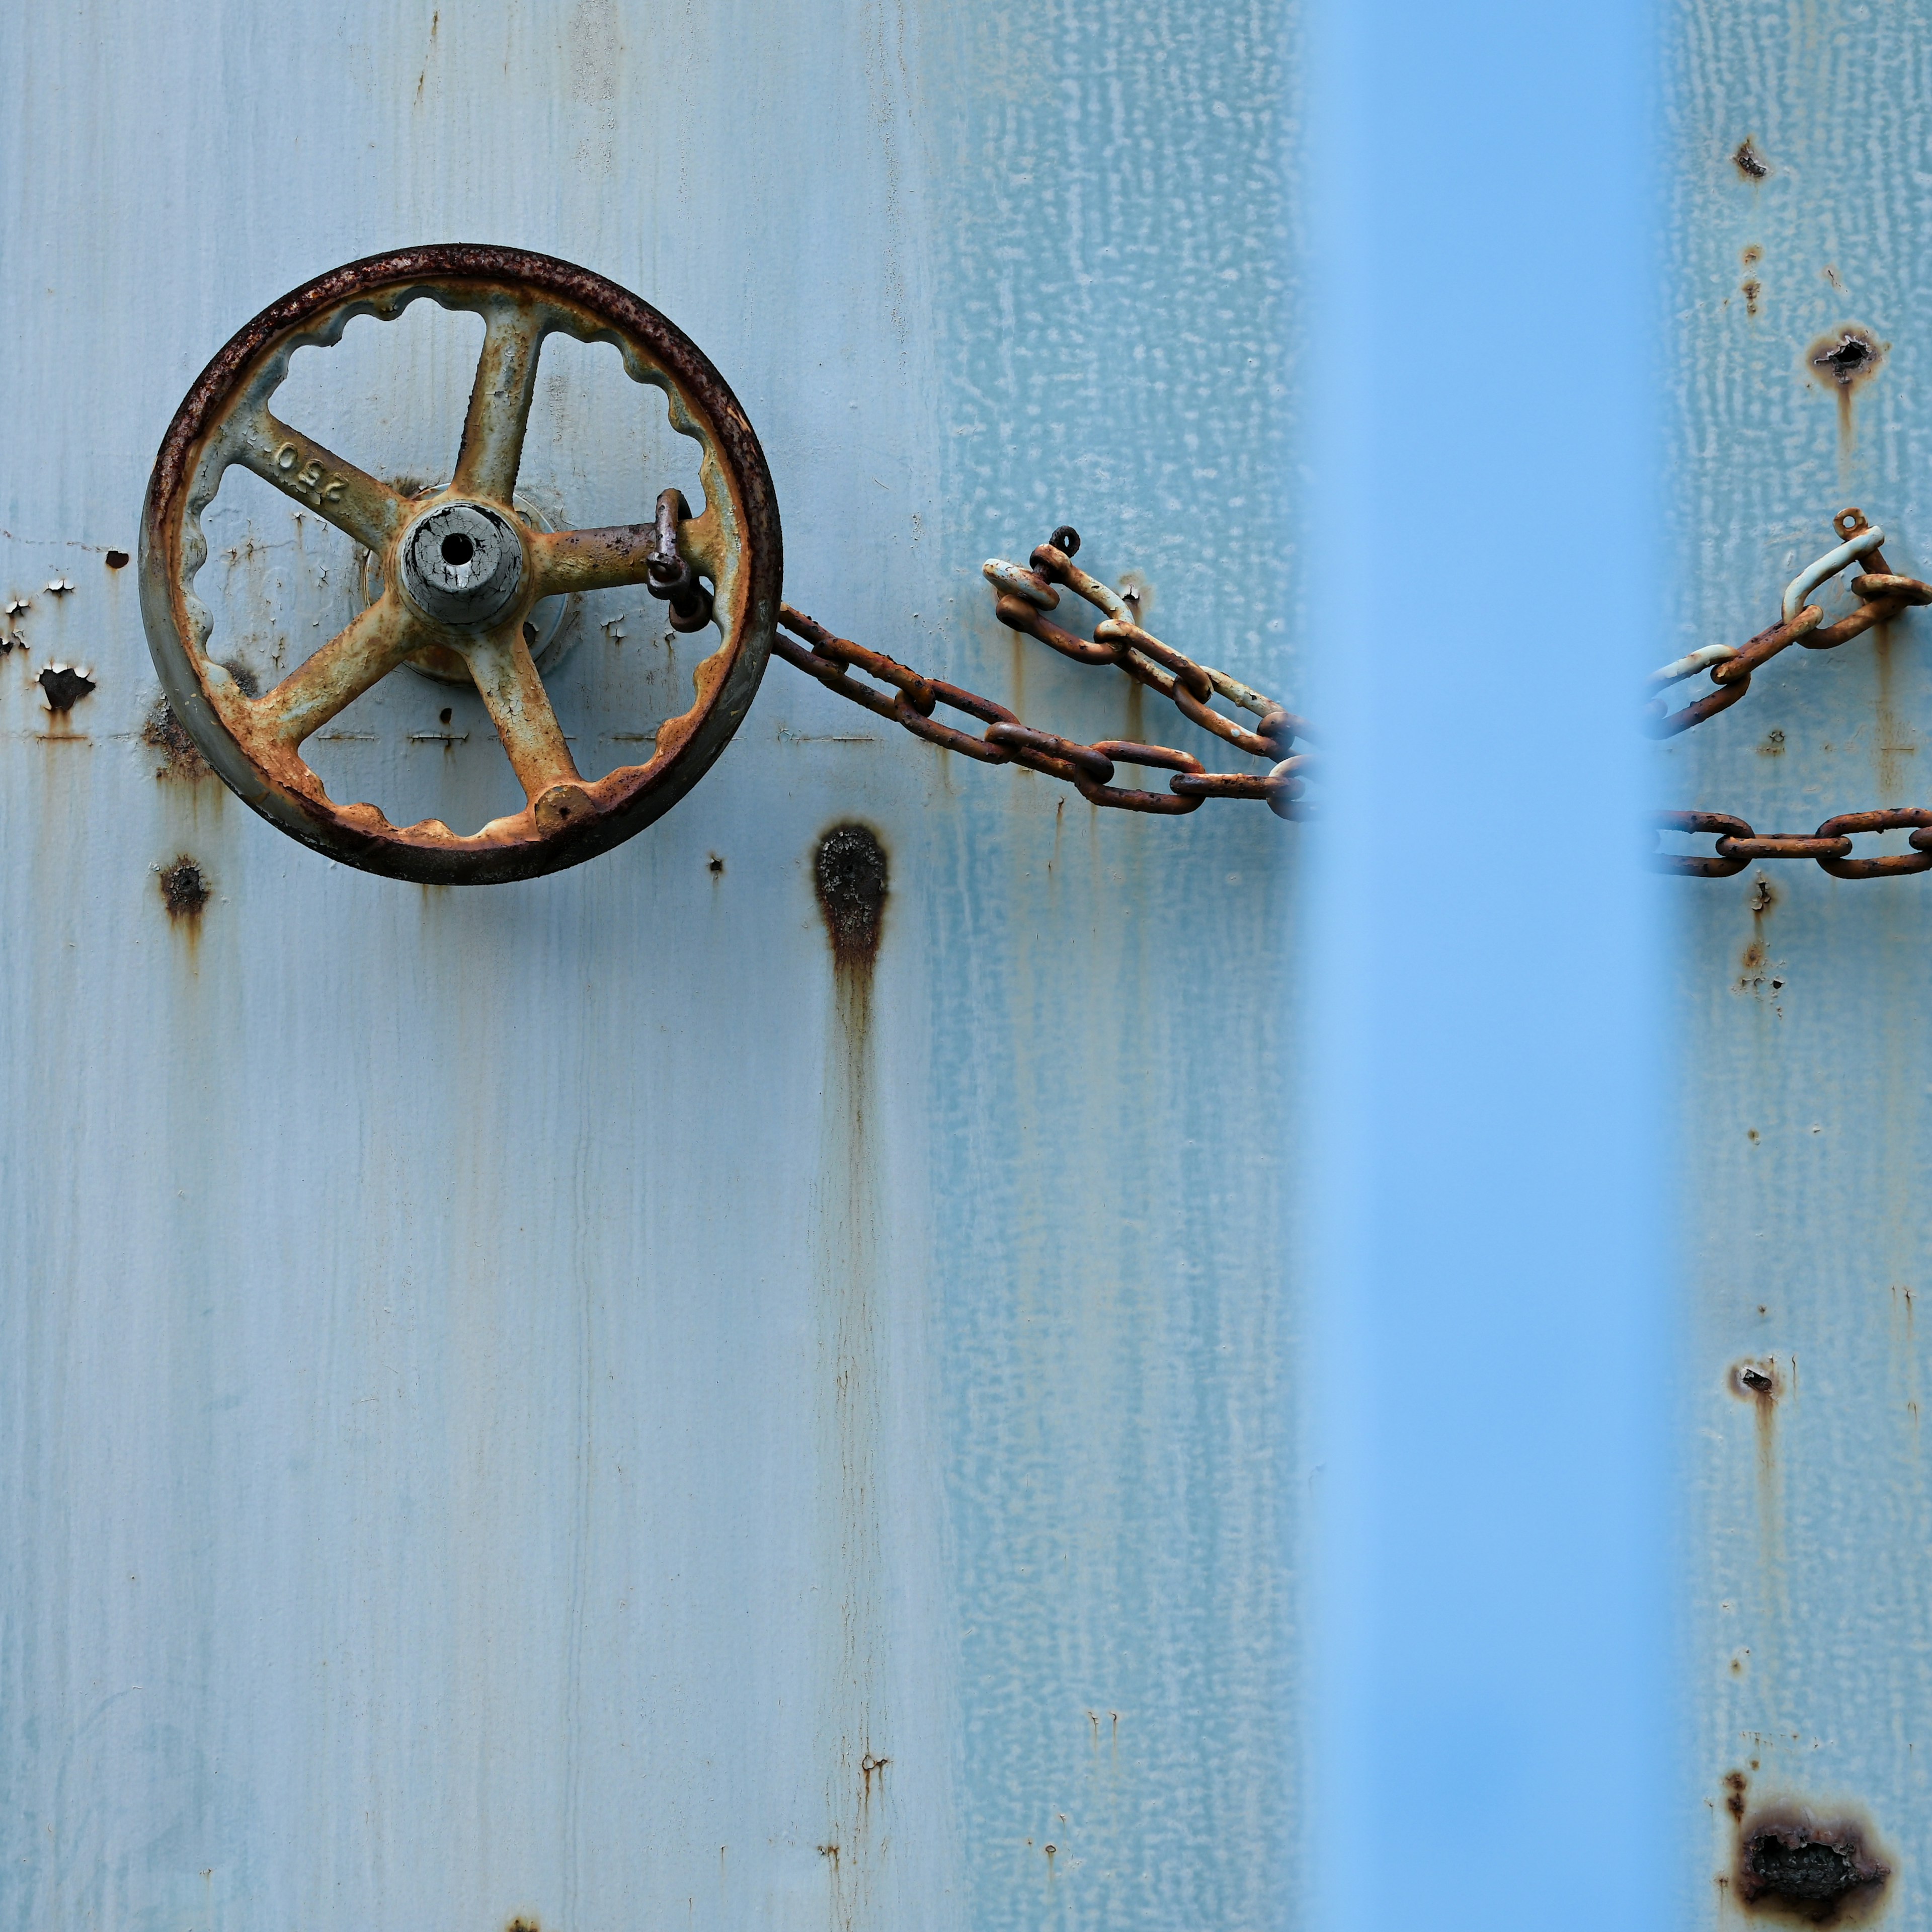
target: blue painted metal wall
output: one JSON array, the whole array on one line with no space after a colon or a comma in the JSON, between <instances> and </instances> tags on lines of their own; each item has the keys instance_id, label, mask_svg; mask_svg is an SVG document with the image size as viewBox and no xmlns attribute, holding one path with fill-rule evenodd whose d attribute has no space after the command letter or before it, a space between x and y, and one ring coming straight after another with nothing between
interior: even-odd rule
<instances>
[{"instance_id":1,"label":"blue painted metal wall","mask_svg":"<svg viewBox=\"0 0 1932 1932\"><path fill-rule=\"evenodd\" d=\"M1932 1698L1924 1640L1929 1505L1918 1418L1924 1360L1914 1310L1927 1285L1927 1225L1919 1204L1932 1078L1924 1015L1928 900L1922 880L1841 883L1806 863L1667 886L1680 926L1676 994L1685 1076L1680 1129L1683 1243L1693 1276L1690 1436L1696 1448L1688 1750L1701 1832L1692 1880L1706 1922L1722 1922L1736 1838L1726 1774L1739 1774L1750 1817L1781 1801L1867 1820L1895 1869L1886 1923L1918 1924L1928 1911L1927 1726ZM1832 514L1854 503L1886 529L1891 566L1922 578L1932 563L1932 428L1922 272L1932 221L1924 178L1925 8L1780 7L1727 0L1677 8L1670 20L1673 469L1680 620L1665 650L1742 638L1772 620L1782 584L1828 544ZM1659 753L1658 801L1736 812L1762 830L1809 832L1830 814L1927 802L1925 619L1916 614L1830 652L1788 652L1757 676L1747 700ZM1889 346L1845 408L1805 356L1817 338L1862 326ZM1760 1401L1735 1378L1749 1364L1779 1390ZM1755 177L1732 158L1748 139L1765 172ZM1841 582L1827 615L1851 608Z\"/></svg>"},{"instance_id":2,"label":"blue painted metal wall","mask_svg":"<svg viewBox=\"0 0 1932 1932\"><path fill-rule=\"evenodd\" d=\"M784 512L790 598L833 625L1079 736L1166 734L1114 682L1010 640L976 572L1070 519L1102 575L1140 570L1162 634L1292 698L1294 562L1283 545L1291 26L1281 12L1078 0L1038 9L362 4L329 9L29 5L0 29L9 353L0 375L0 562L29 648L0 660L0 984L6 988L0 1215L0 1896L8 1920L52 1929L308 1924L1275 1925L1293 1917L1292 1576L1280 989L1296 835L1252 807L1145 822L900 739L775 664L748 726L693 796L616 856L532 886L431 892L346 872L294 847L142 739L157 695L129 581L103 558L132 542L147 464L186 384L242 319L313 272L410 240L500 239L576 259L643 292L706 347L759 427ZM271 659L292 614L340 609L346 562L278 505L239 496L225 586L245 647ZM808 877L813 842L849 815L878 827L893 868L884 948L869 988L836 987ZM582 740L618 728L655 627L616 604L588 611L558 701ZM402 786L482 796L482 744L412 747L446 694L388 686L353 744ZM462 354L430 349L338 400L372 464L461 391ZM565 505L626 486L635 446L566 384L540 440ZM99 689L52 732L32 679L56 658L92 664ZM154 870L190 854L214 892L196 928L167 919Z\"/></svg>"}]
</instances>

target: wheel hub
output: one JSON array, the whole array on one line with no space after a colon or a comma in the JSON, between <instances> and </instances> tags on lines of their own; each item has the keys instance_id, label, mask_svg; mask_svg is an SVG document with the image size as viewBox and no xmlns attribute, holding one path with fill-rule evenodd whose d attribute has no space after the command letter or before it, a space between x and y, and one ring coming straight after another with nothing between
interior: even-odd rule
<instances>
[{"instance_id":1,"label":"wheel hub","mask_svg":"<svg viewBox=\"0 0 1932 1932\"><path fill-rule=\"evenodd\" d=\"M466 627L483 627L500 618L514 603L524 584L524 548L517 534L502 514L479 502L446 502L428 511L405 530L399 547L402 586L410 599L428 616L443 623Z\"/></svg>"}]
</instances>

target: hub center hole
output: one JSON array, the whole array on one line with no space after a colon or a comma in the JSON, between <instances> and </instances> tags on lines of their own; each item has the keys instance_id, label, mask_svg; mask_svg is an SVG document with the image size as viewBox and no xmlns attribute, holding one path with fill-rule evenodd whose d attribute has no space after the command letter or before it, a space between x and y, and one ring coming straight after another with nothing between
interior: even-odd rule
<instances>
[{"instance_id":1,"label":"hub center hole","mask_svg":"<svg viewBox=\"0 0 1932 1932\"><path fill-rule=\"evenodd\" d=\"M453 532L442 538L440 546L440 553L445 562L454 567L466 565L472 560L475 553L475 544L469 536L459 532Z\"/></svg>"}]
</instances>

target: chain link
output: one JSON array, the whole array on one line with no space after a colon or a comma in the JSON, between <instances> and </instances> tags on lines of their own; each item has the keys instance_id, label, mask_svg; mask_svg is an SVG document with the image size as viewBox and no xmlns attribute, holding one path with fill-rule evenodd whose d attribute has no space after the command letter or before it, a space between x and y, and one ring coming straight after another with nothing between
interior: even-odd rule
<instances>
[{"instance_id":1,"label":"chain link","mask_svg":"<svg viewBox=\"0 0 1932 1932\"><path fill-rule=\"evenodd\" d=\"M1786 589L1780 621L1740 646L1706 646L1658 669L1647 682L1656 690L1707 671L1713 688L1675 712L1660 696L1645 706L1644 728L1655 738L1675 736L1731 707L1747 694L1754 671L1794 642L1814 650L1834 648L1912 607L1932 603L1932 586L1890 572L1882 553L1884 533L1854 507L1840 512L1832 522L1840 542L1802 572ZM1890 808L1845 813L1826 820L1814 834L1759 835L1745 820L1731 814L1701 812L1660 812L1651 815L1656 833L1717 834L1714 854L1653 854L1654 868L1679 877L1719 878L1733 875L1758 860L1810 859L1834 876L1847 880L1891 877L1932 870L1932 810ZM1851 583L1860 608L1844 619L1826 626L1821 607L1808 601L1811 592L1856 560L1863 558L1867 568ZM1858 834L1910 829L1911 853L1852 859L1852 838Z\"/></svg>"},{"instance_id":2,"label":"chain link","mask_svg":"<svg viewBox=\"0 0 1932 1932\"><path fill-rule=\"evenodd\" d=\"M1064 525L1022 566L997 558L983 566L1000 621L1079 663L1112 665L1170 700L1190 721L1249 755L1270 761L1268 771L1208 772L1192 754L1168 746L1114 739L1087 745L1028 726L1006 707L834 634L789 604L782 606L775 652L830 689L921 738L988 764L1018 764L1072 785L1094 805L1156 814L1190 814L1211 797L1261 800L1282 819L1305 818L1306 773L1314 754L1291 749L1310 736L1306 722L1228 674L1197 662L1142 629L1124 599L1072 562L1081 544L1078 532ZM1102 614L1090 640L1050 621L1065 587ZM1118 765L1173 772L1165 793L1130 788L1114 783ZM978 721L986 728L977 734L938 721L933 714L941 705ZM1210 706L1216 694L1257 718L1252 730ZM888 692L854 679L861 670Z\"/></svg>"}]
</instances>

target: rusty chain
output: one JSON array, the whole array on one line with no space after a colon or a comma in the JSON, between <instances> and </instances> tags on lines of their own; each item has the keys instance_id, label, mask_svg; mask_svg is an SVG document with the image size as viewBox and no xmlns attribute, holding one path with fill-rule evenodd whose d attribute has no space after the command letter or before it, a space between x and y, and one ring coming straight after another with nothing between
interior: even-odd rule
<instances>
[{"instance_id":1,"label":"rusty chain","mask_svg":"<svg viewBox=\"0 0 1932 1932\"><path fill-rule=\"evenodd\" d=\"M958 686L917 672L885 655L839 637L790 604L782 605L775 652L832 691L922 739L987 764L1017 764L1072 784L1095 805L1150 814L1192 813L1210 797L1262 800L1282 819L1301 818L1310 752L1291 750L1296 740L1309 740L1307 722L1226 674L1198 663L1141 628L1125 599L1072 562L1082 542L1077 531L1063 525L1022 566L996 558L983 566L1000 621L1080 663L1112 665L1170 700L1190 720L1245 753L1270 761L1267 772L1209 772L1190 753L1167 746L1112 739L1087 745L1028 726L1006 707ZM1089 640L1048 620L1064 586L1102 613ZM1122 787L1113 782L1119 764L1173 772L1166 793ZM940 722L932 714L941 705L977 720L986 728L978 734ZM1258 719L1252 730L1210 706L1216 694ZM862 670L888 692L854 680L852 671Z\"/></svg>"},{"instance_id":2,"label":"rusty chain","mask_svg":"<svg viewBox=\"0 0 1932 1932\"><path fill-rule=\"evenodd\" d=\"M1883 534L1857 508L1848 508L1832 520L1840 542L1787 586L1779 621L1739 646L1706 646L1659 668L1647 681L1654 691L1707 672L1713 689L1674 712L1660 695L1645 706L1644 728L1653 736L1666 739L1691 728L1736 704L1748 692L1754 672L1793 643L1814 650L1834 648L1915 606L1932 603L1932 585L1892 573L1882 556ZM1761 860L1810 859L1834 877L1854 880L1932 871L1932 810L1884 808L1842 814L1828 819L1812 834L1760 835L1743 818L1718 812L1660 812L1650 815L1655 833L1718 834L1714 854L1652 854L1655 869L1678 876L1719 878L1732 875ZM1822 607L1809 601L1811 592L1860 557L1867 567L1851 584L1860 608L1834 624L1825 625ZM1909 828L1912 851L1863 860L1851 857L1854 836Z\"/></svg>"}]
</instances>

